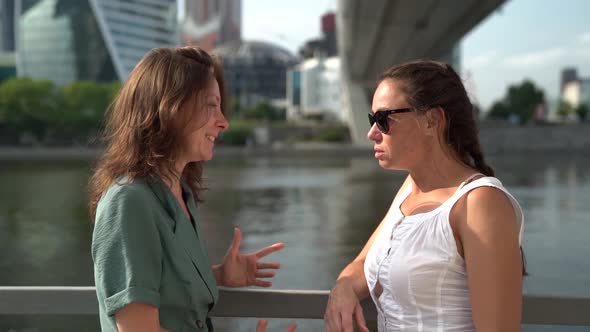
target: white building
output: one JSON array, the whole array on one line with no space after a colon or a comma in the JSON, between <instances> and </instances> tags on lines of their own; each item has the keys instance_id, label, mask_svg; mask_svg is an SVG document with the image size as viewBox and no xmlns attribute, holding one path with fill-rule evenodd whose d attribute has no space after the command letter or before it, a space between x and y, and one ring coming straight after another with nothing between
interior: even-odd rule
<instances>
[{"instance_id":1,"label":"white building","mask_svg":"<svg viewBox=\"0 0 590 332\"><path fill-rule=\"evenodd\" d=\"M287 76L287 116L289 121L295 121L309 119L315 119L319 120L328 119L334 120L344 123L348 122L347 115L343 110L341 101L340 68L340 59L336 57L325 58L321 57L316 57L305 61L288 71Z\"/></svg>"},{"instance_id":2,"label":"white building","mask_svg":"<svg viewBox=\"0 0 590 332\"><path fill-rule=\"evenodd\" d=\"M590 108L590 78L582 78L577 75L577 71L574 69L568 69L568 75L567 79L564 79L566 69L562 74L562 78L561 99L570 104L574 109L582 105L586 105L586 107ZM558 120L557 111L558 107L558 103L556 103L555 107L550 115L550 120ZM577 114L570 114L569 121L577 121Z\"/></svg>"},{"instance_id":3,"label":"white building","mask_svg":"<svg viewBox=\"0 0 590 332\"><path fill-rule=\"evenodd\" d=\"M565 84L563 93L562 98L569 103L574 107L576 107L582 104L590 105L590 80L582 80L580 79L575 81L569 82Z\"/></svg>"}]
</instances>

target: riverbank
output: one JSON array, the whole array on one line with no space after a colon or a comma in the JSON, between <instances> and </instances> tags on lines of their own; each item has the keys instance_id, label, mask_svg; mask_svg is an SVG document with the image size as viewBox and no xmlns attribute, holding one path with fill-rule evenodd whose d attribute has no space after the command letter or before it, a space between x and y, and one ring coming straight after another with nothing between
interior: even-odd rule
<instances>
[{"instance_id":1,"label":"riverbank","mask_svg":"<svg viewBox=\"0 0 590 332\"><path fill-rule=\"evenodd\" d=\"M373 154L372 147L359 147L348 145L325 144L319 145L307 145L301 144L297 145L274 147L216 147L215 152L215 159L223 159L239 157L286 157L309 158L326 158L342 156L372 158ZM61 148L28 148L0 147L0 162L53 162L87 162L96 160L104 150L98 148L85 148L81 147ZM512 151L500 150L485 154L490 157L517 154L534 155L543 155L550 154L556 157L573 155L590 156L590 150L586 149L560 149L542 150Z\"/></svg>"},{"instance_id":2,"label":"riverbank","mask_svg":"<svg viewBox=\"0 0 590 332\"><path fill-rule=\"evenodd\" d=\"M482 123L480 130L480 139L484 152L487 156L519 154L585 155L590 157L590 123L562 126L538 126L524 127L501 125L493 125ZM221 145L215 148L215 158L227 158L245 156L269 156L314 157L349 156L372 157L372 147L367 140L367 146L357 146L345 143L328 143L310 142L287 144L279 143L261 146L227 146ZM91 161L99 157L104 149L97 147L18 147L0 146L0 161Z\"/></svg>"},{"instance_id":3,"label":"riverbank","mask_svg":"<svg viewBox=\"0 0 590 332\"><path fill-rule=\"evenodd\" d=\"M372 156L372 148L355 146L348 144L304 143L306 144L297 144L283 145L242 147L230 146L219 146L215 148L215 158L227 158L245 156L285 156L308 157L352 156ZM103 152L103 148L69 147L0 147L0 161L89 161L96 160Z\"/></svg>"}]
</instances>

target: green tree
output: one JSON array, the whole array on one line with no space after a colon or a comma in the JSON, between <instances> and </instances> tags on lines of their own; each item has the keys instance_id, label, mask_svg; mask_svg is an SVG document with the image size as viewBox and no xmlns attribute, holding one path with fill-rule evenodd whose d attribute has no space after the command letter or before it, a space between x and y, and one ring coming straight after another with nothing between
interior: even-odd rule
<instances>
[{"instance_id":1,"label":"green tree","mask_svg":"<svg viewBox=\"0 0 590 332\"><path fill-rule=\"evenodd\" d=\"M576 115L577 115L580 122L585 122L587 118L588 114L588 106L585 104L580 104L575 110Z\"/></svg>"},{"instance_id":2,"label":"green tree","mask_svg":"<svg viewBox=\"0 0 590 332\"><path fill-rule=\"evenodd\" d=\"M514 114L520 119L521 123L524 123L532 119L534 112L536 106L544 102L544 93L541 89L537 88L533 82L529 80L524 80L522 83L509 86L506 94L503 99L495 103L490 111L489 116L495 118L507 119Z\"/></svg>"},{"instance_id":3,"label":"green tree","mask_svg":"<svg viewBox=\"0 0 590 332\"><path fill-rule=\"evenodd\" d=\"M266 101L262 101L252 107L243 109L242 112L244 119L257 120L280 121L286 119L286 114L284 110L274 108L271 104Z\"/></svg>"},{"instance_id":4,"label":"green tree","mask_svg":"<svg viewBox=\"0 0 590 332\"><path fill-rule=\"evenodd\" d=\"M504 120L508 119L510 115L510 111L508 107L505 105L504 101L497 101L491 107L489 112L488 117L498 119L504 119Z\"/></svg>"},{"instance_id":5,"label":"green tree","mask_svg":"<svg viewBox=\"0 0 590 332\"><path fill-rule=\"evenodd\" d=\"M100 128L106 111L113 100L116 93L120 87L120 83L99 83L87 81L79 81L70 83L62 87L61 91L63 96L64 104L63 116L62 119L64 128L73 133L83 134L87 134Z\"/></svg>"},{"instance_id":6,"label":"green tree","mask_svg":"<svg viewBox=\"0 0 590 332\"><path fill-rule=\"evenodd\" d=\"M560 100L559 103L557 110L557 114L559 118L563 121L567 119L574 111L574 107L568 102L564 100Z\"/></svg>"},{"instance_id":7,"label":"green tree","mask_svg":"<svg viewBox=\"0 0 590 332\"><path fill-rule=\"evenodd\" d=\"M49 81L34 81L30 79L14 78L5 81L0 87L0 118L6 126L15 129L19 132L30 132L39 140L43 140L49 129L59 126L60 118L59 110L62 108L62 100L55 85Z\"/></svg>"}]
</instances>

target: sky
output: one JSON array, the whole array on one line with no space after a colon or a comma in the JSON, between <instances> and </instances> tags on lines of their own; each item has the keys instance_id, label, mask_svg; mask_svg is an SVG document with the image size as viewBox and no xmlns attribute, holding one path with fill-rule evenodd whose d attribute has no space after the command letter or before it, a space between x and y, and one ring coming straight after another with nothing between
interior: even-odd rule
<instances>
[{"instance_id":1,"label":"sky","mask_svg":"<svg viewBox=\"0 0 590 332\"><path fill-rule=\"evenodd\" d=\"M507 0L505 4L479 24L464 37L461 43L462 61L462 75L465 80L471 95L485 109L504 96L509 85L519 83L526 79L530 79L543 90L550 100L558 97L561 70L566 67L577 67L579 76L590 77L590 0ZM245 40L262 40L276 43L295 53L305 41L320 36L320 16L328 11L337 11L337 0L299 0L295 1L259 0L242 0L242 35Z\"/></svg>"}]
</instances>

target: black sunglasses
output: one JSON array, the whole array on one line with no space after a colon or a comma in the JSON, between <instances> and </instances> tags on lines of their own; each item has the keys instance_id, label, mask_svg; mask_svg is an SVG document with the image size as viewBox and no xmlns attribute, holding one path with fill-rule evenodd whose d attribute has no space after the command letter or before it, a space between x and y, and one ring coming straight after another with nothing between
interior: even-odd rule
<instances>
[{"instance_id":1,"label":"black sunglasses","mask_svg":"<svg viewBox=\"0 0 590 332\"><path fill-rule=\"evenodd\" d=\"M389 132L389 123L388 119L389 115L399 113L405 113L414 111L410 108L402 108L404 109L381 110L374 113L368 113L368 117L371 128L376 122L378 128L381 132L385 134Z\"/></svg>"}]
</instances>

